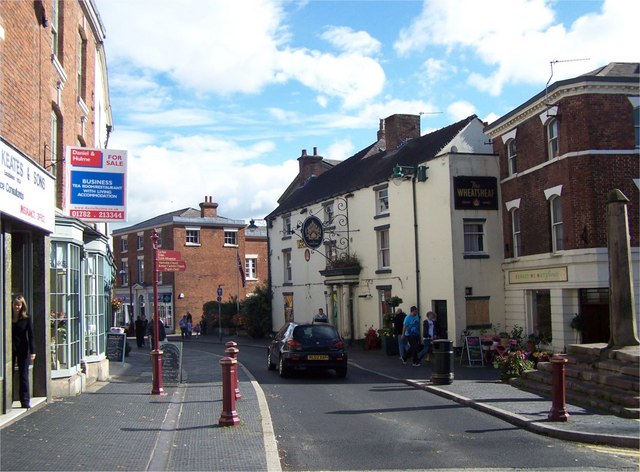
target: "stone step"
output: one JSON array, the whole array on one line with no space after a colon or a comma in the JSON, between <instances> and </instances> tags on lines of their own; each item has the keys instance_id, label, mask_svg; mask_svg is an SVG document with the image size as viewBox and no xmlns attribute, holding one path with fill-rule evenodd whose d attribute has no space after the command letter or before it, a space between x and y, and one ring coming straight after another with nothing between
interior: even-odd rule
<instances>
[{"instance_id":1,"label":"stone step","mask_svg":"<svg viewBox=\"0 0 640 472\"><path fill-rule=\"evenodd\" d=\"M615 415L628 418L640 419L640 408L629 406L616 402L611 396L603 398L593 394L593 388L585 390L571 389L572 385L568 383L566 387L565 396L567 402L573 404L588 408L592 408ZM552 398L552 386L544 374L536 373L538 371L527 371L525 375L519 378L511 380L511 384L524 390L539 394L550 399Z\"/></svg>"}]
</instances>

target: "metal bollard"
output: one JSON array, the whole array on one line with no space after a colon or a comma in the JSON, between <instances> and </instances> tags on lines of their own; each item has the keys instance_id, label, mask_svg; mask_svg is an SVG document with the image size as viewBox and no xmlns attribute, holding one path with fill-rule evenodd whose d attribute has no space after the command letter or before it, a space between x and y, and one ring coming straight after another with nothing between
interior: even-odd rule
<instances>
[{"instance_id":1,"label":"metal bollard","mask_svg":"<svg viewBox=\"0 0 640 472\"><path fill-rule=\"evenodd\" d=\"M238 376L237 367L236 365L235 373L233 381L235 395L235 399L238 400L242 398L239 388L239 383ZM225 351L225 353L228 357L233 359L237 361L237 357L239 349L232 347L228 347Z\"/></svg>"},{"instance_id":2,"label":"metal bollard","mask_svg":"<svg viewBox=\"0 0 640 472\"><path fill-rule=\"evenodd\" d=\"M223 395L222 410L219 420L219 426L234 426L239 424L240 420L235 409L235 395L233 385L233 379L237 365L237 361L228 357L220 359L219 363L222 367L222 391Z\"/></svg>"},{"instance_id":3,"label":"metal bollard","mask_svg":"<svg viewBox=\"0 0 640 472\"><path fill-rule=\"evenodd\" d=\"M555 421L564 422L568 421L569 415L566 407L566 403L565 399L566 395L565 384L565 365L568 361L565 355L561 354L556 354L551 358L552 368L552 407L548 415L548 419L551 421Z\"/></svg>"}]
</instances>

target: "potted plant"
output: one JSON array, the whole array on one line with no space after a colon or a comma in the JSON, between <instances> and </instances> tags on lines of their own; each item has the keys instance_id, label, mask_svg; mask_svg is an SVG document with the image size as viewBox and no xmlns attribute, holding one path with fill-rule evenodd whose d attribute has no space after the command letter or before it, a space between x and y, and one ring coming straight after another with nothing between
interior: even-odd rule
<instances>
[{"instance_id":1,"label":"potted plant","mask_svg":"<svg viewBox=\"0 0 640 472\"><path fill-rule=\"evenodd\" d=\"M533 369L534 367L533 362L527 359L524 352L518 350L510 353L505 356L497 356L494 360L494 367L499 368L500 370L500 380L503 382L507 382L512 378L520 377L524 371Z\"/></svg>"},{"instance_id":2,"label":"potted plant","mask_svg":"<svg viewBox=\"0 0 640 472\"><path fill-rule=\"evenodd\" d=\"M378 335L381 341L382 346L384 349L386 354L390 356L392 355L396 355L399 353L398 348L398 344L396 340L393 335L393 331L390 327L385 327L377 330Z\"/></svg>"},{"instance_id":3,"label":"potted plant","mask_svg":"<svg viewBox=\"0 0 640 472\"><path fill-rule=\"evenodd\" d=\"M354 253L348 253L343 253L335 259L329 261L325 269L320 271L320 274L326 277L337 276L356 276L360 273L362 266L358 256Z\"/></svg>"}]
</instances>

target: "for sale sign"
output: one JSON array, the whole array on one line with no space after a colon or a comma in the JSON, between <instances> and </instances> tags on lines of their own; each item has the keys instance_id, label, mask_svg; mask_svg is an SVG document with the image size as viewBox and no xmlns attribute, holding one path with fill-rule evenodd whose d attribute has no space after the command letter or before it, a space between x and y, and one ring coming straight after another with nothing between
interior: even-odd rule
<instances>
[{"instance_id":1,"label":"for sale sign","mask_svg":"<svg viewBox=\"0 0 640 472\"><path fill-rule=\"evenodd\" d=\"M126 221L127 189L126 183L127 151L106 149L93 149L68 146L66 154L67 164L67 187L68 203L67 207L69 216L92 222L103 222Z\"/></svg>"}]
</instances>

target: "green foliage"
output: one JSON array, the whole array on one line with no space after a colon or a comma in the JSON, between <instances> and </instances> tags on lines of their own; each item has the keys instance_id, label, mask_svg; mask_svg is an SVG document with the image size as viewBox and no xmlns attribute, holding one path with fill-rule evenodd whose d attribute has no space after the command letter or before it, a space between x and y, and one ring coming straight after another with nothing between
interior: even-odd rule
<instances>
[{"instance_id":1,"label":"green foliage","mask_svg":"<svg viewBox=\"0 0 640 472\"><path fill-rule=\"evenodd\" d=\"M575 330L579 332L580 332L584 331L585 327L585 322L583 314L579 314L575 313L570 323L570 327Z\"/></svg>"},{"instance_id":2,"label":"green foliage","mask_svg":"<svg viewBox=\"0 0 640 472\"><path fill-rule=\"evenodd\" d=\"M524 371L534 369L534 365L532 361L527 360L523 351L516 351L510 353L503 357L498 356L494 360L494 367L499 368L500 370L500 378L503 382L507 382L511 378L520 377Z\"/></svg>"},{"instance_id":3,"label":"green foliage","mask_svg":"<svg viewBox=\"0 0 640 472\"><path fill-rule=\"evenodd\" d=\"M398 306L402 303L403 303L403 299L397 296L393 296L385 300L388 305L392 308L394 308Z\"/></svg>"},{"instance_id":4,"label":"green foliage","mask_svg":"<svg viewBox=\"0 0 640 472\"><path fill-rule=\"evenodd\" d=\"M329 262L328 267L337 269L338 268L356 268L360 269L362 268L360 260L356 253L346 253L346 252L339 255L336 259Z\"/></svg>"},{"instance_id":5,"label":"green foliage","mask_svg":"<svg viewBox=\"0 0 640 472\"><path fill-rule=\"evenodd\" d=\"M510 338L516 340L519 347L523 347L523 328L516 324L514 324L510 334Z\"/></svg>"},{"instance_id":6,"label":"green foliage","mask_svg":"<svg viewBox=\"0 0 640 472\"><path fill-rule=\"evenodd\" d=\"M248 296L242 304L241 311L246 318L247 322L245 327L249 336L255 338L262 338L272 331L272 322L271 303L272 295L267 287L257 287L251 296Z\"/></svg>"}]
</instances>

